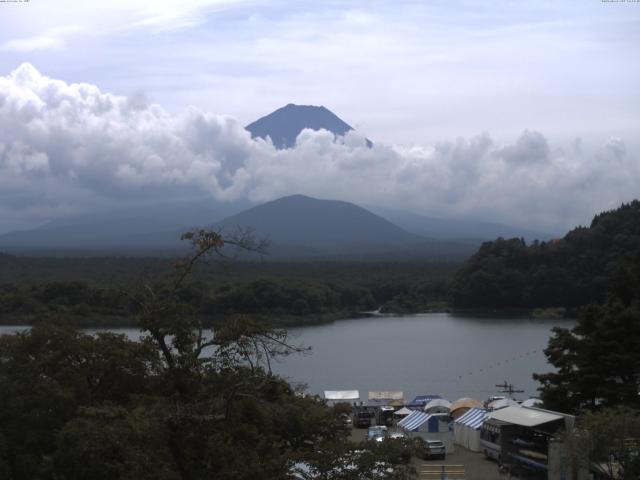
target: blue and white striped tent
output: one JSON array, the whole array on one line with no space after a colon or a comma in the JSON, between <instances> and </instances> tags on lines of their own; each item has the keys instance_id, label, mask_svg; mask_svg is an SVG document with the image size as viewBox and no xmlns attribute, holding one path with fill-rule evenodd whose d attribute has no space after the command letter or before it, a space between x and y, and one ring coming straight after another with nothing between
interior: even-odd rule
<instances>
[{"instance_id":1,"label":"blue and white striped tent","mask_svg":"<svg viewBox=\"0 0 640 480\"><path fill-rule=\"evenodd\" d=\"M454 441L455 443L473 451L480 451L480 429L486 418L487 410L480 408L472 408L454 421Z\"/></svg>"},{"instance_id":2,"label":"blue and white striped tent","mask_svg":"<svg viewBox=\"0 0 640 480\"><path fill-rule=\"evenodd\" d=\"M398 426L408 432L416 432L437 433L443 431L448 430L447 424L440 421L440 417L438 415L434 415L419 411L415 411L400 421L398 422Z\"/></svg>"},{"instance_id":3,"label":"blue and white striped tent","mask_svg":"<svg viewBox=\"0 0 640 480\"><path fill-rule=\"evenodd\" d=\"M475 429L479 429L484 421L486 416L487 410L479 408L472 408L462 416L455 420L455 424L459 424Z\"/></svg>"},{"instance_id":4,"label":"blue and white striped tent","mask_svg":"<svg viewBox=\"0 0 640 480\"><path fill-rule=\"evenodd\" d=\"M398 422L398 426L405 430L410 431L417 431L424 423L428 422L432 415L416 410Z\"/></svg>"}]
</instances>

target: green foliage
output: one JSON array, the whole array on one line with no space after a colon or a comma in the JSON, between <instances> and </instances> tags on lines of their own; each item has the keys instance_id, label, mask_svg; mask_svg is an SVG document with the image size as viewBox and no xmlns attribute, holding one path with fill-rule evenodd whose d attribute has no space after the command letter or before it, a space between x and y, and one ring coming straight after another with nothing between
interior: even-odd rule
<instances>
[{"instance_id":1,"label":"green foliage","mask_svg":"<svg viewBox=\"0 0 640 480\"><path fill-rule=\"evenodd\" d=\"M218 313L234 313L276 315L281 314L299 315L324 313L342 311L351 311L356 312L375 308L376 304L370 292L362 287L308 281L288 281L281 279L260 279L251 282L222 287L216 291L203 308L205 314Z\"/></svg>"},{"instance_id":2,"label":"green foliage","mask_svg":"<svg viewBox=\"0 0 640 480\"><path fill-rule=\"evenodd\" d=\"M625 307L620 302L606 306L590 306L583 311L576 326L572 329L554 328L553 334L545 351L549 363L556 368L555 372L543 374L534 374L534 379L541 382L541 397L547 407L558 410L579 412L585 409L593 410L603 406L616 406L623 405L640 409L640 348L640 310L636 307Z\"/></svg>"},{"instance_id":3,"label":"green foliage","mask_svg":"<svg viewBox=\"0 0 640 480\"><path fill-rule=\"evenodd\" d=\"M451 288L452 301L456 307L527 308L562 307L577 307L591 303L600 303L612 298L618 298L627 305L640 298L640 201L636 200L613 211L601 213L594 218L589 228L579 227L568 233L563 239L546 242L535 242L528 247L522 239L501 239L483 244L479 250L457 274Z\"/></svg>"},{"instance_id":4,"label":"green foliage","mask_svg":"<svg viewBox=\"0 0 640 480\"><path fill-rule=\"evenodd\" d=\"M56 475L69 480L109 480L113 479L134 480L142 479L155 480L177 480L181 478L173 464L167 441L169 433L163 423L139 409L130 410L120 407L86 408L79 410L77 416L67 422L57 437L57 447L53 456L52 470Z\"/></svg>"},{"instance_id":5,"label":"green foliage","mask_svg":"<svg viewBox=\"0 0 640 480\"><path fill-rule=\"evenodd\" d=\"M5 438L7 458L15 479L37 477L48 455L55 451L56 433L75 416L80 407L98 405L105 403L128 403L133 396L146 394L152 390L151 375L157 368L159 359L155 350L138 343L129 342L124 336L104 333L94 337L81 333L66 325L46 322L28 331L10 336L0 336L0 402L0 432Z\"/></svg>"},{"instance_id":6,"label":"green foliage","mask_svg":"<svg viewBox=\"0 0 640 480\"><path fill-rule=\"evenodd\" d=\"M635 480L640 478L640 411L626 408L612 408L588 413L580 418L576 427L565 434L562 440L568 447L574 461L585 469L597 472L600 478L605 478L611 480Z\"/></svg>"},{"instance_id":7,"label":"green foliage","mask_svg":"<svg viewBox=\"0 0 640 480\"><path fill-rule=\"evenodd\" d=\"M271 361L276 357L306 350L288 343L286 331L273 329L248 317L234 316L206 330L194 304L195 292L187 281L197 263L208 254L219 254L223 245L235 244L241 248L252 248L253 244L203 231L185 237L196 247L191 255L175 264L175 275L166 282L143 283L122 293L134 307L144 337L138 342L113 333L86 334L60 321L44 320L25 332L0 338L0 475L11 480L140 479L183 480L214 478L240 480L289 478L295 463L340 466L323 472L326 479L370 478L375 470L378 478L409 478L405 470L386 471L395 460L374 445L366 448L351 444L341 415L344 409L329 408L316 397L301 397L287 382L271 373ZM76 302L83 285L73 284L46 289L49 300L63 298L66 305ZM317 292L319 296L329 293L339 299L340 291Z\"/></svg>"},{"instance_id":8,"label":"green foliage","mask_svg":"<svg viewBox=\"0 0 640 480\"><path fill-rule=\"evenodd\" d=\"M262 263L238 262L231 269L227 261L223 260L209 264L201 263L191 272L187 281L183 282L179 293L182 303L189 305L207 326L220 321L228 314L237 313L263 317L268 316L271 323L284 325L322 322L381 307L384 312L411 313L445 308L448 295L448 283L457 268L455 264L411 263L282 263L270 262ZM0 324L33 324L45 318L63 316L76 325L84 327L107 326L132 326L139 308L127 293L138 289L142 280L158 289L174 276L175 270L166 268L167 259L105 258L18 258L0 254L0 287Z\"/></svg>"}]
</instances>

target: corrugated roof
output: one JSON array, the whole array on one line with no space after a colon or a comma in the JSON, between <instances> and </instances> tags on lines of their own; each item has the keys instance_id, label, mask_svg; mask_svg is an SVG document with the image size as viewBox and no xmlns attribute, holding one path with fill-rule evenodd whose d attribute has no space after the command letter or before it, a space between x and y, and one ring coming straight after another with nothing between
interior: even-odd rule
<instances>
[{"instance_id":1,"label":"corrugated roof","mask_svg":"<svg viewBox=\"0 0 640 480\"><path fill-rule=\"evenodd\" d=\"M324 396L326 400L339 400L350 401L359 400L360 395L358 390L343 390L341 391L324 391Z\"/></svg>"},{"instance_id":2,"label":"corrugated roof","mask_svg":"<svg viewBox=\"0 0 640 480\"><path fill-rule=\"evenodd\" d=\"M505 408L491 412L486 413L486 417L496 419L513 424L528 427L532 427L563 419L566 417L559 413L555 413L534 408L515 406L510 406Z\"/></svg>"},{"instance_id":3,"label":"corrugated roof","mask_svg":"<svg viewBox=\"0 0 640 480\"><path fill-rule=\"evenodd\" d=\"M459 424L475 429L479 429L485 420L487 411L486 409L476 408L472 408L462 416L455 420L455 424Z\"/></svg>"},{"instance_id":4,"label":"corrugated roof","mask_svg":"<svg viewBox=\"0 0 640 480\"><path fill-rule=\"evenodd\" d=\"M415 430L425 423L428 422L432 415L422 412L418 411L414 411L414 412L398 422L398 426L408 431L413 431Z\"/></svg>"}]
</instances>

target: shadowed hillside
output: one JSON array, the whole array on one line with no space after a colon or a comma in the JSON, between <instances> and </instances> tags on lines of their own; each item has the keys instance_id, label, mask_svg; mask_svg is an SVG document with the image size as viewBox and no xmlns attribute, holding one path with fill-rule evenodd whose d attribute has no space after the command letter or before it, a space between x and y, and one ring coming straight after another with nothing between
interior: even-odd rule
<instances>
[{"instance_id":1,"label":"shadowed hillside","mask_svg":"<svg viewBox=\"0 0 640 480\"><path fill-rule=\"evenodd\" d=\"M635 200L614 210L596 215L589 227L578 227L567 234L564 238L547 242L535 242L528 246L520 239L505 240L501 239L485 243L458 273L452 287L453 303L458 307L526 308L539 307L575 307L616 298L627 304L640 300L640 201Z\"/></svg>"}]
</instances>

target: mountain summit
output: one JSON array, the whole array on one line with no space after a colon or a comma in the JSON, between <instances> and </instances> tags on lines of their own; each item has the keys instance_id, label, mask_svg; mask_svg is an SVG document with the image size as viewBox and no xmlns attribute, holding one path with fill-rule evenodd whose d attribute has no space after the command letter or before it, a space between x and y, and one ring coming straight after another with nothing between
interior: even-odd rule
<instances>
[{"instance_id":1,"label":"mountain summit","mask_svg":"<svg viewBox=\"0 0 640 480\"><path fill-rule=\"evenodd\" d=\"M341 136L354 129L324 106L299 105L289 104L259 119L245 127L251 134L253 138L259 137L263 138L270 137L277 149L293 148L297 137L302 130L306 128L317 130L324 129ZM371 142L367 139L367 145L372 146Z\"/></svg>"},{"instance_id":2,"label":"mountain summit","mask_svg":"<svg viewBox=\"0 0 640 480\"><path fill-rule=\"evenodd\" d=\"M274 200L249 209L219 222L218 226L230 232L238 227L253 229L258 236L267 236L277 244L311 246L360 246L364 244L371 246L389 245L418 240L420 237L407 232L388 221L352 203L334 200L321 200L302 195L292 195Z\"/></svg>"}]
</instances>

